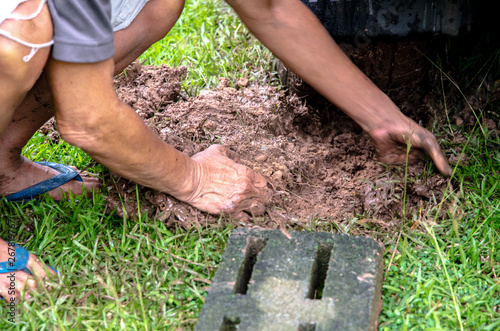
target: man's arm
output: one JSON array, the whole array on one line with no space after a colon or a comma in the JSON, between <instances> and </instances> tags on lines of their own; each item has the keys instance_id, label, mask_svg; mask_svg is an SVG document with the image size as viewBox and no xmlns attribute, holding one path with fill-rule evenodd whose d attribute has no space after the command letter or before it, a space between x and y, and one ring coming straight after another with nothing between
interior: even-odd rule
<instances>
[{"instance_id":1,"label":"man's arm","mask_svg":"<svg viewBox=\"0 0 500 331\"><path fill-rule=\"evenodd\" d=\"M381 156L381 161L387 163L403 162L406 158L406 145L409 141L413 149L409 158L415 158L419 148L432 158L440 172L449 176L452 172L434 135L401 113L397 106L360 71L348 58L333 40L313 13L298 0L226 0L235 10L253 34L294 72L341 109L371 135Z\"/></svg>"},{"instance_id":2,"label":"man's arm","mask_svg":"<svg viewBox=\"0 0 500 331\"><path fill-rule=\"evenodd\" d=\"M221 146L211 148L192 157L178 151L164 142L150 130L132 108L119 101L113 88L112 79L114 64L112 59L96 63L71 63L51 59L46 67L54 99L58 129L63 139L73 145L78 146L98 161L115 172L140 184L167 193L200 209L214 214L225 212L236 218L243 219L248 218L244 211L253 214L262 213L269 196L265 190L266 182L263 177L255 174L248 168L231 160L225 148Z\"/></svg>"}]
</instances>

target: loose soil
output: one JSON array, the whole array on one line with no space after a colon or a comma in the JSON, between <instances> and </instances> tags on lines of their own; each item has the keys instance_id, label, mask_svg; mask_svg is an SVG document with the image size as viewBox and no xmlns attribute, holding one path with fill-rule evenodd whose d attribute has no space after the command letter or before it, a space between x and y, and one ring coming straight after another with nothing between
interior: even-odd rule
<instances>
[{"instance_id":1,"label":"loose soil","mask_svg":"<svg viewBox=\"0 0 500 331\"><path fill-rule=\"evenodd\" d=\"M158 136L177 149L191 155L203 150L216 143L222 144L239 154L242 163L265 177L272 194L272 201L265 216L254 221L259 227L278 228L285 225L306 224L313 219L331 220L341 222L357 217L367 222L388 223L403 216L403 211L409 219L414 215L432 215L428 212L437 207L447 183L441 175L420 178L418 173L423 171L423 164L410 167L405 199L404 167L388 169L378 163L375 150L369 137L348 117L330 108L323 111L306 106L302 100L275 87L261 86L249 86L245 79L234 84L222 78L217 89L205 91L195 98L180 98L181 79L185 73L185 68L152 67L135 64L127 73L115 79L116 89L121 100L133 107ZM198 222L203 225L221 223L221 218L200 212L166 194L139 187L140 210L160 220L187 228ZM112 175L107 182L108 206L122 216L124 204L128 215L136 215L138 210L135 183Z\"/></svg>"},{"instance_id":2,"label":"loose soil","mask_svg":"<svg viewBox=\"0 0 500 331\"><path fill-rule=\"evenodd\" d=\"M191 155L201 151L216 143L225 145L240 156L241 162L266 178L273 197L265 215L242 225L273 229L302 228L323 222L345 228L354 220L364 228L396 228L402 217L417 222L432 218L440 211L446 210L446 206L438 206L449 181L436 173L429 175L423 162L407 167L408 175L405 183L405 166L386 167L378 163L375 149L369 137L350 119L332 106L317 108L306 105L303 100L276 87L251 86L245 78L233 84L226 79L221 79L217 89L203 91L199 96L187 98L181 94L181 81L187 71L184 67L177 68L145 66L136 63L115 80L115 88L121 100L133 107L158 136L177 149ZM207 215L163 193L140 186L109 172L105 177L105 187L107 191L107 207L122 216L134 217L139 211L173 226L188 228L194 225L209 226L233 221L229 217ZM422 112L433 113L433 108L424 99ZM458 144L463 143L463 136L455 135L448 138ZM51 125L44 128L55 139ZM456 163L458 159L455 153L449 162ZM407 112L410 105L403 103L402 110ZM137 205L137 191L139 195L140 206Z\"/></svg>"}]
</instances>

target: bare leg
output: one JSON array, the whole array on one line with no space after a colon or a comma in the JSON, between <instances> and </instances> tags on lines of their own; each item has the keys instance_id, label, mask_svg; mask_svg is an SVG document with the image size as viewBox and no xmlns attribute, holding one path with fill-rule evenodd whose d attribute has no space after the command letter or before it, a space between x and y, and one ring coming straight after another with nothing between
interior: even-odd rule
<instances>
[{"instance_id":1,"label":"bare leg","mask_svg":"<svg viewBox=\"0 0 500 331\"><path fill-rule=\"evenodd\" d=\"M183 9L185 0L151 0L145 5L143 9L130 25L125 29L115 32L114 36L115 40L115 54L114 58L115 66L115 75L121 72L127 66L135 60L154 43L159 40L163 39L173 26L181 14Z\"/></svg>"},{"instance_id":2,"label":"bare leg","mask_svg":"<svg viewBox=\"0 0 500 331\"><path fill-rule=\"evenodd\" d=\"M49 89L48 91L45 75L42 75L38 80L36 86L28 92L21 105L16 108L10 124L4 131L0 138L0 193L3 195L8 195L19 191L54 176L58 173L50 168L30 161L21 155L21 149L31 137L46 121L52 117L51 99ZM83 193L82 183L77 181L71 181L48 193L51 197L57 200L61 199L62 194L70 190L75 194L79 195ZM99 180L95 178L81 174L85 182L85 186L90 190L99 186Z\"/></svg>"},{"instance_id":3,"label":"bare leg","mask_svg":"<svg viewBox=\"0 0 500 331\"><path fill-rule=\"evenodd\" d=\"M47 61L50 50L49 48L42 48L27 62L23 62L23 57L31 52L31 48L22 45L4 36L0 36L0 133L4 131L13 116L14 110L22 101L28 90L32 88ZM43 43L51 40L53 32L48 9L46 5L39 16L29 21L21 21L10 19L5 20L0 26L1 29L11 33L12 35L27 41L35 43ZM39 0L31 0L19 5L13 14L24 15L33 11L38 7Z\"/></svg>"},{"instance_id":4,"label":"bare leg","mask_svg":"<svg viewBox=\"0 0 500 331\"><path fill-rule=\"evenodd\" d=\"M21 149L41 126L54 115L51 94L44 74L37 79L48 57L49 50L40 50L28 64L33 66L20 71L6 71L5 68L24 68L23 63L15 62L8 66L4 65L7 60L20 58L29 53L29 49L14 43L0 36L0 106L0 196L16 192L55 175L55 171L32 162L21 156ZM150 0L128 28L115 33L115 73L119 73L130 63L153 43L165 36L173 25L182 11L184 0ZM14 296L19 300L21 288L35 288L36 282L24 272L19 271L15 273L15 294L9 293L10 281L7 277L0 277L0 295L9 300ZM28 268L37 276L42 279L46 277L45 268L35 255L30 253ZM43 42L51 39L52 29L49 15L47 21L42 21L35 31L27 31L26 36L37 36L36 31L43 31L42 26L51 26L48 35L40 35L40 39L45 38ZM81 183L72 181L61 187L64 192L70 190L77 195L82 189ZM0 261L7 261L9 255L8 244L0 238ZM84 177L85 187L90 188L98 186L98 180ZM61 193L60 188L49 193L53 198L58 199ZM0 27L7 29L9 23L5 22ZM16 50L15 55L5 51ZM38 0L30 0L25 6ZM15 85L15 77L20 83ZM29 91L35 81L35 86Z\"/></svg>"},{"instance_id":5,"label":"bare leg","mask_svg":"<svg viewBox=\"0 0 500 331\"><path fill-rule=\"evenodd\" d=\"M38 129L49 119L54 115L52 101L46 80L43 74L22 102L15 110L11 122L0 136L0 195L7 195L21 190L58 174L55 170L32 162L21 156L21 149ZM150 0L129 27L115 33L115 74L120 72L148 48L153 43L164 37L172 27L182 11L184 4L184 0ZM54 199L61 199L61 190L66 193L69 189L75 194L82 194L82 183L75 181L71 181L59 188L48 193ZM84 177L85 187L89 189L95 188L100 184L97 179L90 177ZM25 95L25 91L19 98Z\"/></svg>"},{"instance_id":6,"label":"bare leg","mask_svg":"<svg viewBox=\"0 0 500 331\"><path fill-rule=\"evenodd\" d=\"M41 72L49 56L50 48L42 48L27 62L23 62L22 57L30 53L31 48L23 46L3 36L0 36L0 131L2 135L0 139L0 188L4 188L4 184L8 184L15 175L3 166L7 164L14 164L20 160L20 150L27 140L22 138L22 134L16 133L17 122L23 122L32 130L35 125L43 124L38 117L30 114L35 114L39 108L33 108L34 112L26 114L20 114L15 111L26 95L27 91L31 89ZM1 24L1 28L24 40L35 43L43 43L49 41L52 37L52 29L51 20L46 4L41 13L34 19L27 21L7 20ZM25 272L19 271L0 276L0 295L10 302L10 298L18 298L25 287L32 288L36 285L33 277L29 277ZM46 275L42 263L32 253L28 262L28 268L38 277L45 279ZM40 0L30 0L18 6L14 13L22 15L34 12L40 3ZM0 261L7 261L13 252L5 241L0 239ZM40 116L46 120L46 116Z\"/></svg>"}]
</instances>

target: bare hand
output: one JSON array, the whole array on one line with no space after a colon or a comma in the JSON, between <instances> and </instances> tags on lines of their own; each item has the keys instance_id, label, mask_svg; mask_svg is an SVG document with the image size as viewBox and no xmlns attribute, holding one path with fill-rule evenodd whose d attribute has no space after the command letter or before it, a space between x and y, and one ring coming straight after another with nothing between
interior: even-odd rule
<instances>
[{"instance_id":1,"label":"bare hand","mask_svg":"<svg viewBox=\"0 0 500 331\"><path fill-rule=\"evenodd\" d=\"M270 195L267 189L267 183L264 177L255 173L249 168L234 161L236 159L234 153L229 150L225 147L220 145L214 145L204 151L193 156L192 159L197 165L196 169L194 189L190 195L184 198L180 197L178 198L201 210L214 214L226 213L239 220L249 220L250 216L258 216L264 213L266 206L270 199Z\"/></svg>"},{"instance_id":2,"label":"bare hand","mask_svg":"<svg viewBox=\"0 0 500 331\"><path fill-rule=\"evenodd\" d=\"M387 164L402 163L406 162L407 156L407 147L409 142L411 148L407 159L411 163L417 160L422 152L431 157L440 173L447 177L451 176L452 171L434 135L430 132L420 126L412 120L406 117L406 121L396 122L386 122L383 127L378 127L368 132L372 138L379 153L380 161Z\"/></svg>"}]
</instances>

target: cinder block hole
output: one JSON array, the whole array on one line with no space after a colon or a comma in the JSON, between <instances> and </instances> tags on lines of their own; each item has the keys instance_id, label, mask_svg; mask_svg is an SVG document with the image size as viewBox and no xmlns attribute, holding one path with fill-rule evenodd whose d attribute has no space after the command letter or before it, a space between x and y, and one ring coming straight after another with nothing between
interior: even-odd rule
<instances>
[{"instance_id":1,"label":"cinder block hole","mask_svg":"<svg viewBox=\"0 0 500 331\"><path fill-rule=\"evenodd\" d=\"M234 331L238 330L238 325L240 324L240 320L239 317L231 318L225 317L224 315L222 324L220 328L220 331Z\"/></svg>"},{"instance_id":2,"label":"cinder block hole","mask_svg":"<svg viewBox=\"0 0 500 331\"><path fill-rule=\"evenodd\" d=\"M298 331L315 331L316 327L316 323L312 322L308 323L303 323L299 324L299 326Z\"/></svg>"},{"instance_id":3,"label":"cinder block hole","mask_svg":"<svg viewBox=\"0 0 500 331\"><path fill-rule=\"evenodd\" d=\"M320 242L317 249L313 266L312 271L310 287L306 298L320 300L322 297L324 287L328 269L329 265L329 261L331 256L331 252L333 248L333 243Z\"/></svg>"},{"instance_id":4,"label":"cinder block hole","mask_svg":"<svg viewBox=\"0 0 500 331\"><path fill-rule=\"evenodd\" d=\"M248 289L248 285L252 275L253 269L257 259L258 254L262 251L266 244L266 240L265 239L248 236L247 243L245 247L245 255L244 260L238 274L234 289L234 294L246 294Z\"/></svg>"}]
</instances>

